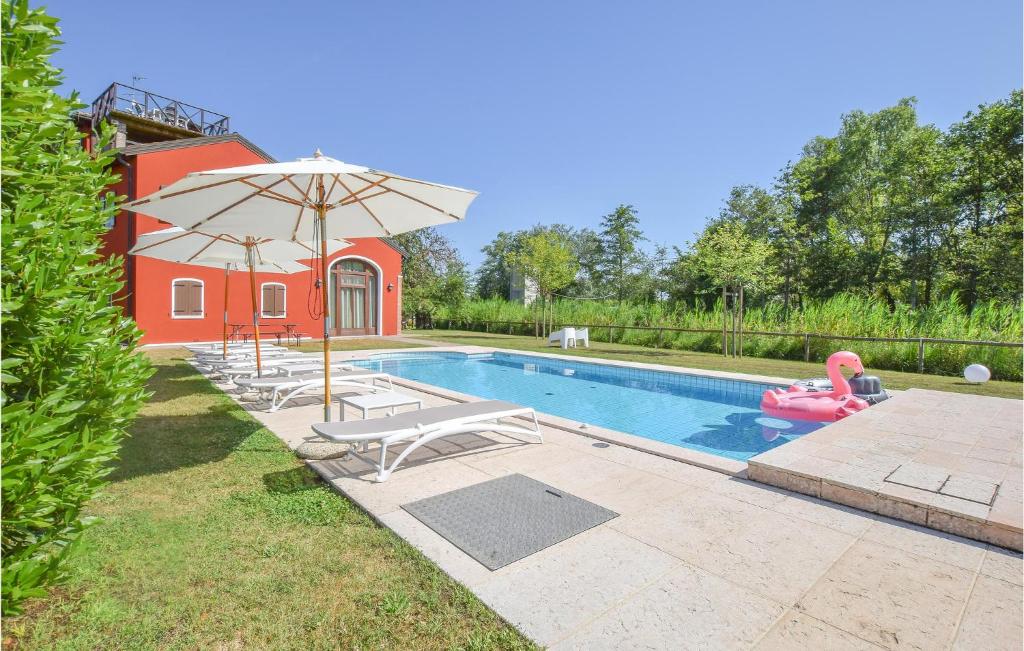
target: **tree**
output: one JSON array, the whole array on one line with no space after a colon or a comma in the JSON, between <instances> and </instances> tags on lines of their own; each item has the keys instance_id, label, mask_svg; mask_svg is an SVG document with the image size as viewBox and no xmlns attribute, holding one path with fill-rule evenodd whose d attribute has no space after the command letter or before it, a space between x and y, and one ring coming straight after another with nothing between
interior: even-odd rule
<instances>
[{"instance_id":1,"label":"tree","mask_svg":"<svg viewBox=\"0 0 1024 651\"><path fill-rule=\"evenodd\" d=\"M738 349L742 357L742 330L745 290L763 291L778 281L768 265L773 250L766 241L749 236L741 224L727 220L707 229L692 247L693 251L690 263L697 272L706 276L716 285L722 288L723 329L722 334L722 352L726 355L726 331L727 293L730 289L738 294L738 304L733 302L733 324L739 319L739 339L734 339L734 346L739 343Z\"/></svg>"},{"instance_id":2,"label":"tree","mask_svg":"<svg viewBox=\"0 0 1024 651\"><path fill-rule=\"evenodd\" d=\"M482 298L501 298L508 299L512 279L507 261L510 254L518 245L519 234L502 231L491 242L483 247L481 251L484 255L484 260L477 270L475 280L475 293Z\"/></svg>"},{"instance_id":3,"label":"tree","mask_svg":"<svg viewBox=\"0 0 1024 651\"><path fill-rule=\"evenodd\" d=\"M749 297L761 303L780 301L784 315L803 306L805 299L822 300L844 293L881 297L894 311L902 303L916 308L957 295L967 309L991 300L1020 302L1024 260L1022 218L1022 125L1024 114L1020 89L1005 98L969 113L945 133L933 125L919 124L913 97L875 112L853 110L842 116L837 134L810 139L795 162L785 165L772 187L742 185L732 188L720 212L709 221L703 233L709 234L727 222L738 225L747 238L769 245L770 252L764 264L772 280ZM499 284L506 296L507 275L498 284L486 280L507 272L505 258L530 235L546 229L564 235L581 266L574 281L560 291L568 297L591 298L606 296L633 301L706 302L717 284L696 262L696 251L676 249L675 259L666 265L664 251L646 255L637 244L643 240L635 208L623 204L603 219L600 232L555 225L502 234L484 250L488 257L477 279L481 295L493 295L484 289Z\"/></svg>"},{"instance_id":4,"label":"tree","mask_svg":"<svg viewBox=\"0 0 1024 651\"><path fill-rule=\"evenodd\" d=\"M692 246L692 256L688 259L692 270L707 277L718 287L742 287L755 291L763 291L777 282L777 277L767 263L772 255L771 246L764 240L754 238L748 235L740 224L733 222L722 222L706 230Z\"/></svg>"},{"instance_id":5,"label":"tree","mask_svg":"<svg viewBox=\"0 0 1024 651\"><path fill-rule=\"evenodd\" d=\"M633 298L647 303L656 302L662 300L668 295L669 289L667 271L668 247L661 245L656 245L650 254L645 253L641 255L639 269L635 275L632 287Z\"/></svg>"},{"instance_id":6,"label":"tree","mask_svg":"<svg viewBox=\"0 0 1024 651\"><path fill-rule=\"evenodd\" d=\"M559 291L574 281L579 268L578 262L564 235L551 231L540 231L524 238L520 248L509 255L508 263L510 267L520 270L523 275L535 282L544 301L545 312L555 292Z\"/></svg>"},{"instance_id":7,"label":"tree","mask_svg":"<svg viewBox=\"0 0 1024 651\"><path fill-rule=\"evenodd\" d=\"M632 276L642 264L643 257L636 244L645 239L640 228L636 209L631 205L622 204L602 219L600 236L602 261L600 267L601 272L604 276L605 283L609 286L619 302L623 302L630 294Z\"/></svg>"},{"instance_id":8,"label":"tree","mask_svg":"<svg viewBox=\"0 0 1024 651\"><path fill-rule=\"evenodd\" d=\"M601 241L599 234L588 228L574 230L569 227L564 227L568 230L563 231L568 242L579 265L579 270L574 281L561 291L570 297L590 299L600 297L606 294L607 290L603 282L600 268L602 256Z\"/></svg>"},{"instance_id":9,"label":"tree","mask_svg":"<svg viewBox=\"0 0 1024 651\"><path fill-rule=\"evenodd\" d=\"M783 171L778 186L783 200L791 205L794 221L789 231L799 239L796 257L805 273L799 284L810 297L827 298L841 292L870 293L884 298L893 308L900 301L915 306L932 302L951 273L947 263L964 229L955 223L963 199L950 192L951 182L957 178L950 138L932 125L918 125L913 97L875 113L855 111L843 116L839 133L833 137L817 137L805 146L801 158ZM1020 161L1019 135L1014 151L1013 123L1010 119L1002 147ZM1020 187L1018 168L1016 180L1005 185ZM976 273L955 273L961 277L976 278ZM985 151L995 143L979 145Z\"/></svg>"},{"instance_id":10,"label":"tree","mask_svg":"<svg viewBox=\"0 0 1024 651\"><path fill-rule=\"evenodd\" d=\"M105 150L112 131L104 129L95 158L81 148L81 135L68 117L83 106L74 95L64 99L53 91L61 82L60 72L48 63L59 43L57 21L39 9L30 9L27 0L2 3L3 55L2 96L2 216L4 251L2 274L2 428L2 609L4 614L16 614L25 598L45 595L45 586L62 578L67 554L91 521L81 515L82 508L104 484L131 421L147 395L143 387L150 372L145 357L134 352L139 330L110 299L122 286L121 259L105 259L98 253L106 222L116 211L116 198L104 189L117 179L108 170L114 154Z\"/></svg>"},{"instance_id":11,"label":"tree","mask_svg":"<svg viewBox=\"0 0 1024 651\"><path fill-rule=\"evenodd\" d=\"M711 226L726 222L738 223L749 237L769 242L772 250L767 263L781 280L779 289L782 294L784 309L788 309L793 295L800 295L799 257L800 253L800 234L796 224L791 203L784 194L778 194L757 186L745 185L733 187L717 219L711 222ZM766 292L774 288L765 288Z\"/></svg>"},{"instance_id":12,"label":"tree","mask_svg":"<svg viewBox=\"0 0 1024 651\"><path fill-rule=\"evenodd\" d=\"M950 287L958 293L969 310L979 302L991 299L1019 301L1022 290L1021 265L1024 260L1021 247L1022 235L1022 123L1024 116L1021 90L1015 90L1006 99L978 107L977 112L968 112L962 121L952 125L945 139L953 165L952 182L949 187L950 200L954 207L957 229L952 233L950 251Z\"/></svg>"},{"instance_id":13,"label":"tree","mask_svg":"<svg viewBox=\"0 0 1024 651\"><path fill-rule=\"evenodd\" d=\"M427 326L438 306L460 307L466 299L468 284L468 271L454 244L435 228L425 228L395 236L393 241L405 250L403 262L402 312L404 318L413 318L418 328Z\"/></svg>"},{"instance_id":14,"label":"tree","mask_svg":"<svg viewBox=\"0 0 1024 651\"><path fill-rule=\"evenodd\" d=\"M549 233L563 240L570 248L579 264L579 270L573 281L559 290L570 297L593 297L604 290L600 277L599 267L601 261L600 240L596 232L586 228L578 229L562 224L556 223L549 225L535 225L529 229L510 232L502 231L488 244L481 249L484 259L476 273L475 282L476 294L482 298L498 297L507 299L512 278L509 259L522 249L524 241L533 235Z\"/></svg>"}]
</instances>

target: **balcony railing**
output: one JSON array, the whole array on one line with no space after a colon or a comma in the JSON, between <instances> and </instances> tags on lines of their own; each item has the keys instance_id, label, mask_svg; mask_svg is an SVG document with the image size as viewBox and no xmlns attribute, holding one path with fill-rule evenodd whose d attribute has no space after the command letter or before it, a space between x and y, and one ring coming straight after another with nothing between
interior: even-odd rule
<instances>
[{"instance_id":1,"label":"balcony railing","mask_svg":"<svg viewBox=\"0 0 1024 651\"><path fill-rule=\"evenodd\" d=\"M94 130L99 121L107 117L111 112L115 111L203 135L221 135L230 133L229 117L215 112L136 88L115 82L108 87L92 104L92 120Z\"/></svg>"}]
</instances>

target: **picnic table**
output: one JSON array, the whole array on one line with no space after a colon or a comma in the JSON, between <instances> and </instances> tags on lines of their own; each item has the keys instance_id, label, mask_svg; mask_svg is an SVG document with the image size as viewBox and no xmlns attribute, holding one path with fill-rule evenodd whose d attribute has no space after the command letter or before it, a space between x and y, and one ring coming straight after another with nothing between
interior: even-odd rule
<instances>
[{"instance_id":1,"label":"picnic table","mask_svg":"<svg viewBox=\"0 0 1024 651\"><path fill-rule=\"evenodd\" d=\"M283 336L288 344L294 339L296 345L300 344L303 333L297 331L298 324L281 324L277 323L269 324L260 323L260 330L261 336L268 335L275 336L279 345ZM245 331L246 328L253 328L251 323L228 324L232 331L229 335L229 341L237 341L240 337L246 344L254 335L254 331Z\"/></svg>"}]
</instances>

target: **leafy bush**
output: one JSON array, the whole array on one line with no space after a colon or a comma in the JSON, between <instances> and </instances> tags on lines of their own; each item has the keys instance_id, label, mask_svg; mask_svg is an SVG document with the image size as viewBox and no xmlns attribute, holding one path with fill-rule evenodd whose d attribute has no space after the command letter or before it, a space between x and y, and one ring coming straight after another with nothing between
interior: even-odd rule
<instances>
[{"instance_id":1,"label":"leafy bush","mask_svg":"<svg viewBox=\"0 0 1024 651\"><path fill-rule=\"evenodd\" d=\"M825 301L807 303L801 311L784 312L781 305L774 303L746 310L744 329L750 331L795 333L792 337L744 335L744 354L759 357L800 360L804 357L802 333L889 338L935 338L1020 342L1022 316L1020 304L993 302L979 304L969 314L955 297L914 310L903 304L892 310L881 300L843 293ZM672 307L665 303L637 304L611 302L559 301L554 308L555 325L592 324L603 326L645 326L716 330L716 333L663 333L660 339L656 331L591 328L591 340L641 345L721 353L721 301L713 309ZM958 375L970 362L988 365L996 379L1021 380L1022 349L933 343L925 346L925 368L928 373ZM810 360L823 361L833 352L845 348L855 349L869 367L917 372L917 344L810 339ZM442 309L435 317L435 325L461 327L471 322L506 321L533 323L540 313L536 308L499 299L482 299L465 302L457 309ZM524 335L533 333L533 327L489 326L495 332Z\"/></svg>"},{"instance_id":2,"label":"leafy bush","mask_svg":"<svg viewBox=\"0 0 1024 651\"><path fill-rule=\"evenodd\" d=\"M139 331L110 299L122 287L120 259L105 259L98 253L106 222L115 210L113 195L100 196L116 178L108 172L112 154L89 155L81 146L81 136L69 118L73 110L83 107L75 97L64 99L53 91L60 82L59 72L49 64L59 33L55 19L19 0L4 0L2 59L2 229L4 258L2 272L2 442L2 613L17 614L24 598L43 595L47 584L60 579L67 551L90 521L81 515L82 506L102 487L127 426L146 397L143 386L149 374L147 361L133 351Z\"/></svg>"}]
</instances>

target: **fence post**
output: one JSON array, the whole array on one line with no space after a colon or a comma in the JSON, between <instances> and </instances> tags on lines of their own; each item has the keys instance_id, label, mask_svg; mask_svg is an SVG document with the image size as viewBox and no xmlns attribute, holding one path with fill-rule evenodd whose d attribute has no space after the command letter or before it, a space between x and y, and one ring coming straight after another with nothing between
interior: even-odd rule
<instances>
[{"instance_id":1,"label":"fence post","mask_svg":"<svg viewBox=\"0 0 1024 651\"><path fill-rule=\"evenodd\" d=\"M724 357L728 357L727 338L727 326L728 322L727 305L727 291L725 286L723 284L722 293L723 321L722 324L722 352Z\"/></svg>"},{"instance_id":2,"label":"fence post","mask_svg":"<svg viewBox=\"0 0 1024 651\"><path fill-rule=\"evenodd\" d=\"M511 335L513 334L513 327L512 322L509 322L508 325L508 334Z\"/></svg>"},{"instance_id":3,"label":"fence post","mask_svg":"<svg viewBox=\"0 0 1024 651\"><path fill-rule=\"evenodd\" d=\"M657 328L657 339L656 348L661 348L663 343L663 338L664 330L661 328Z\"/></svg>"},{"instance_id":4,"label":"fence post","mask_svg":"<svg viewBox=\"0 0 1024 651\"><path fill-rule=\"evenodd\" d=\"M924 338L920 338L918 348L918 373L924 373L925 364L924 363L925 342Z\"/></svg>"},{"instance_id":5,"label":"fence post","mask_svg":"<svg viewBox=\"0 0 1024 651\"><path fill-rule=\"evenodd\" d=\"M489 333L489 321L486 321L484 322L485 326L485 332L488 333Z\"/></svg>"},{"instance_id":6,"label":"fence post","mask_svg":"<svg viewBox=\"0 0 1024 651\"><path fill-rule=\"evenodd\" d=\"M806 332L803 336L804 342L804 361L809 363L810 353L810 336Z\"/></svg>"}]
</instances>

